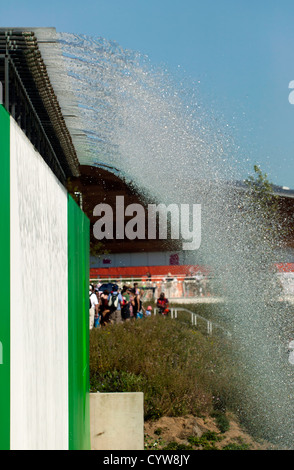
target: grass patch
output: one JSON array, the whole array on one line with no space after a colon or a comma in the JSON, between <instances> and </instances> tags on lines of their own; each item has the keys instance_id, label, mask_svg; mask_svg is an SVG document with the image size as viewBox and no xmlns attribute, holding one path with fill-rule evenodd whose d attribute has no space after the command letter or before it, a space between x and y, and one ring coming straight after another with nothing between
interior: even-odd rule
<instances>
[{"instance_id":1,"label":"grass patch","mask_svg":"<svg viewBox=\"0 0 294 470\"><path fill-rule=\"evenodd\" d=\"M210 431L204 433L201 437L197 437L193 436L188 437L188 441L193 447L200 448L203 450L217 450L216 443L222 440L222 437L218 434L214 432Z\"/></svg>"},{"instance_id":2,"label":"grass patch","mask_svg":"<svg viewBox=\"0 0 294 470\"><path fill-rule=\"evenodd\" d=\"M241 444L231 443L221 449L224 450L242 450L242 451L246 450L250 450L250 446L247 444Z\"/></svg>"},{"instance_id":3,"label":"grass patch","mask_svg":"<svg viewBox=\"0 0 294 470\"><path fill-rule=\"evenodd\" d=\"M130 322L90 331L90 387L92 391L109 392L144 392L144 409L145 419L157 419L163 416L182 416L189 413L196 415L212 412L215 400L222 401L228 404L234 395L234 389L232 377L232 367L228 365L229 352L226 343L216 337L209 337L202 334L190 325L176 320L157 316Z\"/></svg>"}]
</instances>

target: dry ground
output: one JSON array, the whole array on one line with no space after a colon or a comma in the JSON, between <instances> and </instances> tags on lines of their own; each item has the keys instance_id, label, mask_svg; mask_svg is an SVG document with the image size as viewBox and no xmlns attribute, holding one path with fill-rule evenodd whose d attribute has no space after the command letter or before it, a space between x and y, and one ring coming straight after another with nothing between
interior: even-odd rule
<instances>
[{"instance_id":1,"label":"dry ground","mask_svg":"<svg viewBox=\"0 0 294 470\"><path fill-rule=\"evenodd\" d=\"M164 447L170 442L176 442L179 444L189 445L188 437L193 436L200 437L209 431L217 433L221 440L214 443L215 447L220 450L229 444L234 444L235 446L248 445L248 450L268 450L273 448L268 443L257 442L247 433L242 429L234 416L228 415L230 422L230 429L226 432L222 434L217 427L213 418L209 416L201 418L189 415L184 417L163 417L156 421L145 422L145 447L147 442L149 447L160 449ZM200 445L199 450L202 450Z\"/></svg>"}]
</instances>

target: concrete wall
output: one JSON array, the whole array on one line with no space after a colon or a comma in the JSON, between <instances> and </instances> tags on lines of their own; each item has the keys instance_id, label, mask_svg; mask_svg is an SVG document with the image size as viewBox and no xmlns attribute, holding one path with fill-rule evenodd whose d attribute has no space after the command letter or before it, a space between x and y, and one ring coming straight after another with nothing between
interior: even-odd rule
<instances>
[{"instance_id":1,"label":"concrete wall","mask_svg":"<svg viewBox=\"0 0 294 470\"><path fill-rule=\"evenodd\" d=\"M90 412L91 434L91 446L92 450L144 450L144 393L90 393Z\"/></svg>"}]
</instances>

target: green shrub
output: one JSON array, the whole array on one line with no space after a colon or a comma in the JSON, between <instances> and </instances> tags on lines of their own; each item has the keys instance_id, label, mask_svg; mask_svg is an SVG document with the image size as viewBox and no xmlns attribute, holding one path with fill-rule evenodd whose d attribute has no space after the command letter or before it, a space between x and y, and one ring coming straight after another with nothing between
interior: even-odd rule
<instances>
[{"instance_id":1,"label":"green shrub","mask_svg":"<svg viewBox=\"0 0 294 470\"><path fill-rule=\"evenodd\" d=\"M227 432L230 428L230 423L228 418L225 413L224 413L220 411L215 411L211 413L211 416L215 419L216 423L217 426L221 433L223 433Z\"/></svg>"},{"instance_id":2,"label":"green shrub","mask_svg":"<svg viewBox=\"0 0 294 470\"><path fill-rule=\"evenodd\" d=\"M160 450L192 450L192 446L190 445L186 445L182 443L178 443L174 441L171 441Z\"/></svg>"},{"instance_id":3,"label":"green shrub","mask_svg":"<svg viewBox=\"0 0 294 470\"><path fill-rule=\"evenodd\" d=\"M158 435L159 437L162 433L162 429L161 428L157 428L154 432L154 434Z\"/></svg>"},{"instance_id":4,"label":"green shrub","mask_svg":"<svg viewBox=\"0 0 294 470\"><path fill-rule=\"evenodd\" d=\"M195 447L201 447L202 450L217 450L215 443L221 440L222 439L217 433L210 431L209 431L205 433L200 437L192 436L188 437L188 442Z\"/></svg>"},{"instance_id":5,"label":"green shrub","mask_svg":"<svg viewBox=\"0 0 294 470\"><path fill-rule=\"evenodd\" d=\"M105 393L110 392L133 392L143 388L144 378L143 376L124 371L119 371L115 370L102 373L92 374L91 388Z\"/></svg>"},{"instance_id":6,"label":"green shrub","mask_svg":"<svg viewBox=\"0 0 294 470\"><path fill-rule=\"evenodd\" d=\"M154 450L161 449L164 444L162 439L163 438L159 437L156 439L153 438L147 434L144 434L144 449L147 450Z\"/></svg>"},{"instance_id":7,"label":"green shrub","mask_svg":"<svg viewBox=\"0 0 294 470\"><path fill-rule=\"evenodd\" d=\"M224 450L250 450L250 446L249 445L244 443L242 444L231 443L221 449Z\"/></svg>"},{"instance_id":8,"label":"green shrub","mask_svg":"<svg viewBox=\"0 0 294 470\"><path fill-rule=\"evenodd\" d=\"M217 389L219 395L228 397L234 395L231 377L232 369L226 359L229 355L226 351L226 345L216 337L204 335L188 324L174 319L157 316L141 320L128 322L90 331L90 387L91 391L110 392L144 392L144 409L145 419L157 419L162 416L182 416L189 413L196 415L209 413L213 406L213 398Z\"/></svg>"}]
</instances>

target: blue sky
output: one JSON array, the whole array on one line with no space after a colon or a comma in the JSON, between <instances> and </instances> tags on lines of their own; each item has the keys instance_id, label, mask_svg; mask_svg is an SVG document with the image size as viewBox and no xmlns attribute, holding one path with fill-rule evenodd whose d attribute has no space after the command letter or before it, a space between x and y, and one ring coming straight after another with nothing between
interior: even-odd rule
<instances>
[{"instance_id":1,"label":"blue sky","mask_svg":"<svg viewBox=\"0 0 294 470\"><path fill-rule=\"evenodd\" d=\"M288 85L294 78L294 4L293 0L207 0L51 0L47 2L32 0L0 3L0 26L54 26L59 31L98 36L115 41L123 47L147 54L153 64L166 64L171 71L180 67L191 80L200 81L199 92L217 111L231 127L236 144L240 146L240 158L248 158L248 172L252 170L254 164L258 163L273 183L294 189L294 106L288 102L289 92Z\"/></svg>"}]
</instances>

